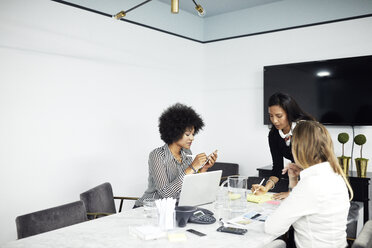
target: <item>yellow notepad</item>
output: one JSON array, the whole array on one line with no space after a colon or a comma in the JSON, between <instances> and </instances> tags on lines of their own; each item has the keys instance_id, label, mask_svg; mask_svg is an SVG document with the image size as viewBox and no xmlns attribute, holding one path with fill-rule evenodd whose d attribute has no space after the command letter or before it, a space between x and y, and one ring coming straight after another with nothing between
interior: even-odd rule
<instances>
[{"instance_id":1,"label":"yellow notepad","mask_svg":"<svg viewBox=\"0 0 372 248\"><path fill-rule=\"evenodd\" d=\"M247 195L247 201L255 203L261 203L272 200L272 194L255 195L254 195L250 193L250 194Z\"/></svg>"},{"instance_id":2,"label":"yellow notepad","mask_svg":"<svg viewBox=\"0 0 372 248\"><path fill-rule=\"evenodd\" d=\"M168 240L172 242L176 242L183 241L187 240L187 238L184 232L176 232L178 233L171 232L173 233L168 233Z\"/></svg>"}]
</instances>

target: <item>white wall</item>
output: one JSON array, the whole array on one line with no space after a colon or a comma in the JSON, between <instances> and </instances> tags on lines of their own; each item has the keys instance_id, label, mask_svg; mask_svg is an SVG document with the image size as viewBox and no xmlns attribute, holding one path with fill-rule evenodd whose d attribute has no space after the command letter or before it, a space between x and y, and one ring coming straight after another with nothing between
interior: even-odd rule
<instances>
[{"instance_id":1,"label":"white wall","mask_svg":"<svg viewBox=\"0 0 372 248\"><path fill-rule=\"evenodd\" d=\"M79 193L102 182L111 181L116 195L140 195L147 185L147 155L151 149L162 144L157 131L157 119L164 108L178 101L194 106L206 121L205 131L201 132L193 146L193 152L209 152L216 148L220 150L220 161L238 162L241 166L241 174L256 174L255 168L271 163L267 142L267 127L262 125L262 65L310 60L371 54L372 35L368 31L372 23L371 18L245 38L204 45L107 18L49 1L6 0L0 2L0 171L2 177L0 181L0 244L16 238L14 218L19 215L77 200ZM371 158L372 142L367 142L365 149L365 157ZM357 129L372 138L370 126ZM334 135L345 128L331 128Z\"/></svg>"},{"instance_id":2,"label":"white wall","mask_svg":"<svg viewBox=\"0 0 372 248\"><path fill-rule=\"evenodd\" d=\"M165 108L178 101L193 106L203 115L203 101L200 90L203 80L201 70L204 58L201 44L104 17L50 1L9 0L0 2L0 166L1 170L0 191L0 243L16 239L15 216L78 200L80 193L106 181L112 182L115 195L139 196L143 193L147 184L147 166L148 152L163 144L158 135L158 117ZM195 142L194 149L201 150L201 142Z\"/></svg>"},{"instance_id":3,"label":"white wall","mask_svg":"<svg viewBox=\"0 0 372 248\"><path fill-rule=\"evenodd\" d=\"M370 32L372 25L372 18L365 18L356 20L298 29L212 43L206 45L206 79L205 83L208 90L208 99L205 103L206 113L205 117L211 124L206 131L208 142L217 144L226 161L238 162L241 166L241 174L248 175L255 173L257 167L271 164L271 158L267 141L268 129L263 123L263 66L270 65L364 55L372 55L372 32ZM355 127L355 134L364 133L368 140L363 149L363 156L372 160L372 127ZM341 146L336 139L339 132L348 132L352 138L351 127L328 127L334 140L336 155L341 156ZM350 154L352 141L345 145L345 152ZM354 149L354 156L359 157L359 148L357 145ZM372 172L372 165L367 169Z\"/></svg>"}]
</instances>

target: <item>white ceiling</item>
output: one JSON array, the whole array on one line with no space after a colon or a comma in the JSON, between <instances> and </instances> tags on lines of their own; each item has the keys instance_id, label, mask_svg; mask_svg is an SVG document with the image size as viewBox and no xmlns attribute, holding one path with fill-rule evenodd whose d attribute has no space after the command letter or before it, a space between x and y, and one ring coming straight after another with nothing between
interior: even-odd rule
<instances>
[{"instance_id":1,"label":"white ceiling","mask_svg":"<svg viewBox=\"0 0 372 248\"><path fill-rule=\"evenodd\" d=\"M178 14L172 14L170 10L171 0L153 0L126 14L122 21L129 22L200 42L208 42L244 36L308 26L368 16L372 16L372 0L194 0L206 10L206 16L198 17L193 0L179 0L180 10ZM110 17L123 10L125 11L145 1L143 0L50 0L79 8L83 11L89 11Z\"/></svg>"},{"instance_id":2,"label":"white ceiling","mask_svg":"<svg viewBox=\"0 0 372 248\"><path fill-rule=\"evenodd\" d=\"M281 0L195 0L195 2L203 7L206 12L205 16L202 18L205 18L213 16L244 9L251 8L256 6L263 5L274 2L283 1ZM195 9L195 5L192 0L179 0L179 7L181 11L186 11L193 14L198 15ZM157 0L170 5L171 0Z\"/></svg>"}]
</instances>

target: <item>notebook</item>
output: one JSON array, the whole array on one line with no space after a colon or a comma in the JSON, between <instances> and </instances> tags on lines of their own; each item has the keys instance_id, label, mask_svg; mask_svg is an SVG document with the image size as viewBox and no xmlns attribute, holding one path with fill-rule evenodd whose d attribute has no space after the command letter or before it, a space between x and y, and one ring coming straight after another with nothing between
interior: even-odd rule
<instances>
[{"instance_id":1,"label":"notebook","mask_svg":"<svg viewBox=\"0 0 372 248\"><path fill-rule=\"evenodd\" d=\"M186 175L184 178L181 191L178 206L196 206L210 203L215 201L216 195L219 189L219 185L222 173L222 170Z\"/></svg>"}]
</instances>

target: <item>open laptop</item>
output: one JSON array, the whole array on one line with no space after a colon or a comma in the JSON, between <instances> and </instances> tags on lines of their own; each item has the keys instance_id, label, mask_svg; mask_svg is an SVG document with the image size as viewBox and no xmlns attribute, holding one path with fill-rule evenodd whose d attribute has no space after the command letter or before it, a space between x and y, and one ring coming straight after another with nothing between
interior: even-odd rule
<instances>
[{"instance_id":1,"label":"open laptop","mask_svg":"<svg viewBox=\"0 0 372 248\"><path fill-rule=\"evenodd\" d=\"M180 195L178 206L196 206L210 203L215 201L216 195L219 189L219 185L222 173L222 170L186 175L184 178Z\"/></svg>"}]
</instances>

